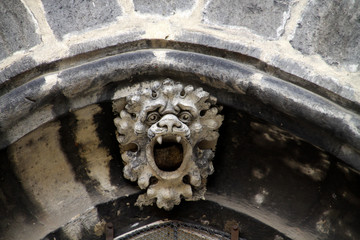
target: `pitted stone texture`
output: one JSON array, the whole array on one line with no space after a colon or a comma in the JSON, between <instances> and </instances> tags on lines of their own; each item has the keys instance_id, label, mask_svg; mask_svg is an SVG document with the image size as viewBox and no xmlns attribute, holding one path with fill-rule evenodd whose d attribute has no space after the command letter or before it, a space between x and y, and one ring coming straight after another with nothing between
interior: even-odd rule
<instances>
[{"instance_id":1,"label":"pitted stone texture","mask_svg":"<svg viewBox=\"0 0 360 240\"><path fill-rule=\"evenodd\" d=\"M329 64L345 66L349 71L354 72L359 71L360 53L360 1L331 1L321 0L319 1L310 1L302 17L302 19L298 24L294 37L291 42L292 46L304 54L320 54Z\"/></svg>"},{"instance_id":2,"label":"pitted stone texture","mask_svg":"<svg viewBox=\"0 0 360 240\"><path fill-rule=\"evenodd\" d=\"M290 15L290 9L292 0L234 0L208 0L203 15L203 21L216 24L229 26L244 27L251 29L256 33L269 38L278 38L283 33L285 24Z\"/></svg>"},{"instance_id":3,"label":"pitted stone texture","mask_svg":"<svg viewBox=\"0 0 360 240\"><path fill-rule=\"evenodd\" d=\"M4 0L0 2L0 60L5 58L11 55L16 51L28 49L40 43L40 38L35 32L35 25L31 16L27 11L25 7L20 0Z\"/></svg>"},{"instance_id":4,"label":"pitted stone texture","mask_svg":"<svg viewBox=\"0 0 360 240\"><path fill-rule=\"evenodd\" d=\"M83 30L100 27L102 25L115 21L117 17L122 15L122 11L121 9L115 0L102 0L104 1L97 0L83 1L61 0L42 0L46 12L46 16L48 21L56 36L60 38L68 33L81 31Z\"/></svg>"},{"instance_id":5,"label":"pitted stone texture","mask_svg":"<svg viewBox=\"0 0 360 240\"><path fill-rule=\"evenodd\" d=\"M175 0L160 0L156 1L150 0L135 0L133 1L134 3L135 11L142 13L157 14L164 16L169 16L174 14L178 11L183 11L191 9L195 2L194 0L183 0L179 1Z\"/></svg>"},{"instance_id":6,"label":"pitted stone texture","mask_svg":"<svg viewBox=\"0 0 360 240\"><path fill-rule=\"evenodd\" d=\"M152 82L150 87L143 87L125 98L114 102L113 107L114 111L118 116L114 120L117 131L117 139L120 144L120 149L125 166L123 170L124 177L132 181L136 181L141 189L146 189L146 193L139 196L136 205L141 206L151 205L156 202L157 206L166 210L170 210L176 205L180 204L181 199L196 201L204 198L207 177L214 172L212 161L218 136L218 130L224 118L218 113L221 108L216 105L216 99L201 88L195 88L191 85L185 86L169 79L165 80Z\"/></svg>"},{"instance_id":7,"label":"pitted stone texture","mask_svg":"<svg viewBox=\"0 0 360 240\"><path fill-rule=\"evenodd\" d=\"M70 51L73 55L80 54L85 52L89 52L94 50L103 49L108 47L112 47L118 45L134 41L140 39L143 34L145 34L145 31L131 31L131 32L114 36L110 37L106 37L99 39L90 39L92 40L86 42L73 45L70 47ZM136 47L138 47L138 45L134 44L136 46L130 46L128 50L132 50Z\"/></svg>"},{"instance_id":8,"label":"pitted stone texture","mask_svg":"<svg viewBox=\"0 0 360 240\"><path fill-rule=\"evenodd\" d=\"M14 87L14 83L11 80L11 78L15 77L15 76L35 67L36 65L36 61L32 58L28 56L26 56L12 63L11 65L4 68L0 70L0 95L4 94L9 91ZM23 77L20 79L25 81L26 77ZM1 46L0 44L0 48L1 50Z\"/></svg>"}]
</instances>

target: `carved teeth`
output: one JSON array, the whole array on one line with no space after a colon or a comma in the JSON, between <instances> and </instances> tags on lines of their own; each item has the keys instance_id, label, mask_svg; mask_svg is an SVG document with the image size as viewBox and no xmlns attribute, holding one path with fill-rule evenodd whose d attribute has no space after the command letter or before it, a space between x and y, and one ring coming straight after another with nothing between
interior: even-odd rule
<instances>
[{"instance_id":1,"label":"carved teeth","mask_svg":"<svg viewBox=\"0 0 360 240\"><path fill-rule=\"evenodd\" d=\"M176 140L179 144L181 140L181 138L182 137L178 136L177 135Z\"/></svg>"},{"instance_id":2,"label":"carved teeth","mask_svg":"<svg viewBox=\"0 0 360 240\"><path fill-rule=\"evenodd\" d=\"M157 141L161 146L162 142L162 136L160 136L157 138Z\"/></svg>"}]
</instances>

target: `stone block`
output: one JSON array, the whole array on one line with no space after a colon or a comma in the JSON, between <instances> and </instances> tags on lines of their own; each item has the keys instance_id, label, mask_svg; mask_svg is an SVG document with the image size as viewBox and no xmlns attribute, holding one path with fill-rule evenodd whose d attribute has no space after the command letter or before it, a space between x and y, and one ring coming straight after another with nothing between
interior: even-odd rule
<instances>
[{"instance_id":1,"label":"stone block","mask_svg":"<svg viewBox=\"0 0 360 240\"><path fill-rule=\"evenodd\" d=\"M177 11L182 11L186 10L191 9L195 2L194 0L183 0L179 1L173 0L160 0L156 1L148 0L136 0L132 1L134 2L135 11L142 13L157 14L164 16L174 15Z\"/></svg>"},{"instance_id":2,"label":"stone block","mask_svg":"<svg viewBox=\"0 0 360 240\"><path fill-rule=\"evenodd\" d=\"M76 32L98 27L107 23L115 21L117 17L122 15L122 10L115 0L106 0L102 1L98 0L83 1L61 0L42 0L48 22L57 37L62 38L66 33Z\"/></svg>"},{"instance_id":3,"label":"stone block","mask_svg":"<svg viewBox=\"0 0 360 240\"><path fill-rule=\"evenodd\" d=\"M20 0L4 0L0 2L0 60L1 60L11 55L16 51L28 49L40 43L40 39L38 35L35 31L35 24L30 14Z\"/></svg>"},{"instance_id":4,"label":"stone block","mask_svg":"<svg viewBox=\"0 0 360 240\"><path fill-rule=\"evenodd\" d=\"M341 65L347 68L351 72L355 72L359 70L360 54L360 2L352 0L342 1L332 1L321 0L317 1L310 1L307 6L298 25L294 36L291 42L292 46L304 54L318 54L323 57L326 62L333 65Z\"/></svg>"},{"instance_id":5,"label":"stone block","mask_svg":"<svg viewBox=\"0 0 360 240\"><path fill-rule=\"evenodd\" d=\"M16 77L16 76L29 70L35 67L36 67L37 64L35 60L29 56L26 56L1 69L0 74L0 95L1 95L8 91L13 87L14 83L12 82L12 78ZM21 81L25 80L27 76L23 76L22 78L21 76ZM1 51L0 49L0 53L1 55ZM1 50L1 45L0 48Z\"/></svg>"},{"instance_id":6,"label":"stone block","mask_svg":"<svg viewBox=\"0 0 360 240\"><path fill-rule=\"evenodd\" d=\"M242 0L244 1L236 0L208 0L203 14L203 21L208 23L228 26L243 27L249 28L256 33L271 39L276 39L283 33L285 25L290 15L290 8L293 0Z\"/></svg>"}]
</instances>

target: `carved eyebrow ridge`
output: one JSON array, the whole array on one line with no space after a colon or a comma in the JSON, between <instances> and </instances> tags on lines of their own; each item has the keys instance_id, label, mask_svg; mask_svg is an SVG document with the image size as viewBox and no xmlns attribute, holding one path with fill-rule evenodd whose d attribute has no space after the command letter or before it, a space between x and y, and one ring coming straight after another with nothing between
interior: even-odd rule
<instances>
[{"instance_id":1,"label":"carved eyebrow ridge","mask_svg":"<svg viewBox=\"0 0 360 240\"><path fill-rule=\"evenodd\" d=\"M180 107L180 108L182 111L186 111L190 112L193 116L197 116L198 115L196 109L194 107L187 105L183 105L185 104L178 103L177 106Z\"/></svg>"},{"instance_id":2,"label":"carved eyebrow ridge","mask_svg":"<svg viewBox=\"0 0 360 240\"><path fill-rule=\"evenodd\" d=\"M140 121L143 121L141 122L145 121L147 116L150 112L159 111L160 107L161 109L162 104L160 103L156 104L150 106L147 106L141 114L140 119Z\"/></svg>"}]
</instances>

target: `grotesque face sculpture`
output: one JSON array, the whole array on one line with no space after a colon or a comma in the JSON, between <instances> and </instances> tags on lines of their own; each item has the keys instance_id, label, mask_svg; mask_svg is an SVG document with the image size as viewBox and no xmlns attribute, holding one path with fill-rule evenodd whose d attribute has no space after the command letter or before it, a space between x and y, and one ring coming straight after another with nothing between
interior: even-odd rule
<instances>
[{"instance_id":1,"label":"grotesque face sculpture","mask_svg":"<svg viewBox=\"0 0 360 240\"><path fill-rule=\"evenodd\" d=\"M163 81L152 82L150 87L140 88L137 92L127 96L126 102L119 100L113 104L114 110L118 115L114 121L117 128L117 136L125 166L123 171L125 178L137 182L140 189L147 189L145 194L139 196L136 205L141 206L156 203L158 207L168 210L179 204L182 197L186 200L196 200L203 199L206 188L206 182L207 176L213 173L213 166L211 161L213 157L217 140L219 136L218 131L223 119L218 113L220 109L216 104L216 98L211 96L201 88L194 89L192 85L186 86L168 79Z\"/></svg>"}]
</instances>

